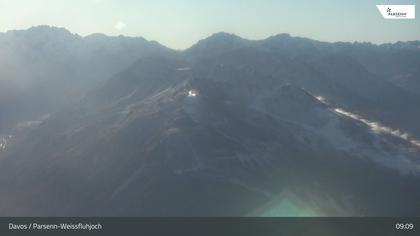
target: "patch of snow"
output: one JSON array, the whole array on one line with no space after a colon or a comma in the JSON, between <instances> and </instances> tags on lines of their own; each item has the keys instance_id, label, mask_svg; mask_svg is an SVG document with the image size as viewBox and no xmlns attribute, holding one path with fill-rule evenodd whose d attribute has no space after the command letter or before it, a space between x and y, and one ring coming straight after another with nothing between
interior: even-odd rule
<instances>
[{"instance_id":1,"label":"patch of snow","mask_svg":"<svg viewBox=\"0 0 420 236\"><path fill-rule=\"evenodd\" d=\"M314 96L317 100L324 104L328 104L327 103L324 97L320 96Z\"/></svg>"},{"instance_id":2,"label":"patch of snow","mask_svg":"<svg viewBox=\"0 0 420 236\"><path fill-rule=\"evenodd\" d=\"M397 137L409 142L414 145L418 147L420 147L420 142L419 140L411 139L409 135L409 134L402 132L401 131L397 129L393 129L382 125L378 122L370 121L361 117L360 116L350 112L344 110L340 108L335 108L334 111L339 114L347 117L361 122L365 124L371 128L374 132L379 133L384 133L389 134L395 137Z\"/></svg>"},{"instance_id":3,"label":"patch of snow","mask_svg":"<svg viewBox=\"0 0 420 236\"><path fill-rule=\"evenodd\" d=\"M180 71L189 71L192 69L189 67L181 67L183 68L178 68L175 70Z\"/></svg>"},{"instance_id":4,"label":"patch of snow","mask_svg":"<svg viewBox=\"0 0 420 236\"><path fill-rule=\"evenodd\" d=\"M11 135L0 135L0 151L4 150L9 146L7 145L11 142L9 141L15 136Z\"/></svg>"},{"instance_id":5,"label":"patch of snow","mask_svg":"<svg viewBox=\"0 0 420 236\"><path fill-rule=\"evenodd\" d=\"M27 121L21 122L17 124L16 123L16 128L19 129L24 129L34 127L39 125L43 122L41 121L36 120L32 121Z\"/></svg>"},{"instance_id":6,"label":"patch of snow","mask_svg":"<svg viewBox=\"0 0 420 236\"><path fill-rule=\"evenodd\" d=\"M389 134L409 142L413 145L414 145L420 148L420 140L418 140L411 138L409 134L401 131L400 130L385 126L379 123L380 122L372 121L368 120L358 115L345 110L342 108L333 108L333 111L336 113L352 119L363 123L369 127L376 133L384 133ZM325 104L326 105L330 106L322 96L314 96L317 100Z\"/></svg>"},{"instance_id":7,"label":"patch of snow","mask_svg":"<svg viewBox=\"0 0 420 236\"><path fill-rule=\"evenodd\" d=\"M189 90L188 93L188 97L195 97L199 94L198 93L197 91L192 89L193 90Z\"/></svg>"},{"instance_id":8,"label":"patch of snow","mask_svg":"<svg viewBox=\"0 0 420 236\"><path fill-rule=\"evenodd\" d=\"M46 114L42 116L37 120L34 120L24 121L17 124L16 123L16 127L18 130L23 129L32 128L38 126L44 122L44 121L50 117L50 114Z\"/></svg>"}]
</instances>

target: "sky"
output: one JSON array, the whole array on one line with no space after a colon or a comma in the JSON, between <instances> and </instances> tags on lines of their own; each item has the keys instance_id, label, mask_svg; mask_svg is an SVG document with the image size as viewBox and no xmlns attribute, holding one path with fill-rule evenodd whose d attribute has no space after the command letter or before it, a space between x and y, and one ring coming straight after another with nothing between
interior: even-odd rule
<instances>
[{"instance_id":1,"label":"sky","mask_svg":"<svg viewBox=\"0 0 420 236\"><path fill-rule=\"evenodd\" d=\"M176 49L184 49L189 47L199 40L221 31L232 33L248 39L262 39L281 33L288 33L294 36L306 37L323 41L355 41L380 43L415 40L420 40L420 15L414 20L385 20L376 8L376 4L407 4L416 5L420 0L278 0L0 0L0 32L17 29L26 29L32 26L43 25L48 25L66 28L72 32L83 36L95 33L103 33L109 35L141 36L149 40L155 40L166 46Z\"/></svg>"}]
</instances>

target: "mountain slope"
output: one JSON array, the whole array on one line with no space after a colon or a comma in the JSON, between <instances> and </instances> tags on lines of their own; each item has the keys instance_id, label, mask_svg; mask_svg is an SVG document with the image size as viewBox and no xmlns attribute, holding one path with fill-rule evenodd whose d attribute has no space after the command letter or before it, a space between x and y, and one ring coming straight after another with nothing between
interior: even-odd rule
<instances>
[{"instance_id":1,"label":"mountain slope","mask_svg":"<svg viewBox=\"0 0 420 236\"><path fill-rule=\"evenodd\" d=\"M49 118L36 129L18 138L3 154L0 167L0 192L3 198L0 208L3 215L84 216L100 215L115 216L213 216L262 215L280 207L294 195L292 202L298 209L311 208L311 214L323 216L339 215L415 215L419 210L415 204L420 196L418 160L419 150L406 141L372 131L364 124L335 112L333 107L321 102L298 83L291 83L278 73L268 75L266 70L255 69L274 58L285 63L284 72L297 78L303 76L309 70L287 58L265 56L259 63L243 55L261 53L247 50L226 57L192 62L181 57L156 57L139 60L127 70L117 74L103 86L89 93L83 100L68 107ZM229 57L240 59L234 62Z\"/></svg>"},{"instance_id":2,"label":"mountain slope","mask_svg":"<svg viewBox=\"0 0 420 236\"><path fill-rule=\"evenodd\" d=\"M54 112L62 106L80 99L86 92L102 83L112 75L126 68L140 58L155 55L169 54L173 52L155 42L149 42L142 38L112 37L97 34L85 37L73 34L63 28L44 26L38 26L27 30L9 31L0 35L0 97L0 109L4 115L0 116L0 132L13 132L17 123L38 120L43 116Z\"/></svg>"},{"instance_id":3,"label":"mountain slope","mask_svg":"<svg viewBox=\"0 0 420 236\"><path fill-rule=\"evenodd\" d=\"M14 135L0 135L0 213L5 216L274 216L418 216L420 192L419 129L419 96L380 74L375 68L389 65L387 60L372 62L388 52L418 52L408 43L381 46L339 43L331 44L282 34L260 41L249 41L227 33L216 34L183 52L174 52L156 44L139 39L98 35L82 38L63 30L42 27L8 34L19 39L14 47L3 47L19 56L16 61L7 59L4 66L18 65L23 59L35 64L28 71L35 74L25 75L26 71L15 70L24 75L15 81L31 81L67 95L71 102L57 102L59 109L50 115L38 120L21 123L22 130ZM71 83L83 96L70 99L67 93L64 81ZM394 66L392 79L403 72L403 64ZM35 97L47 90L41 86L39 90L29 87ZM16 106L17 102L8 96L5 105ZM37 70L51 67L53 71L37 74ZM24 99L31 106L46 103ZM46 84L39 83L44 74L49 76ZM6 90L21 96L21 90ZM363 57L363 47L371 57ZM61 97L47 93L49 98ZM19 51L21 45L30 48Z\"/></svg>"}]
</instances>

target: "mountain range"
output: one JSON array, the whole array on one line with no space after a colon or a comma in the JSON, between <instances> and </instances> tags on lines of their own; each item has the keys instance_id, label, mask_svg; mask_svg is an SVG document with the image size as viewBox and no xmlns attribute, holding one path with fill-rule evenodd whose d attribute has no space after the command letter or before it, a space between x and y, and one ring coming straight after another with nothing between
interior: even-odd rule
<instances>
[{"instance_id":1,"label":"mountain range","mask_svg":"<svg viewBox=\"0 0 420 236\"><path fill-rule=\"evenodd\" d=\"M142 38L112 37L98 34L82 37L61 28L42 26L20 31L0 33L0 196L0 215L7 216L420 216L420 175L420 41L376 45L369 43L329 43L281 34L262 40L248 40L229 33L218 33L200 41L187 50L176 51Z\"/></svg>"}]
</instances>

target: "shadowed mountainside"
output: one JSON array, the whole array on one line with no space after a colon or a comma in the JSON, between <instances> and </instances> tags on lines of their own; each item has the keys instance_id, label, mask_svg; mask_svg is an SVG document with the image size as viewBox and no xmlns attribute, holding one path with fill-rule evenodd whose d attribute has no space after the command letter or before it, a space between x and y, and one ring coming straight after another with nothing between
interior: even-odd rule
<instances>
[{"instance_id":1,"label":"shadowed mountainside","mask_svg":"<svg viewBox=\"0 0 420 236\"><path fill-rule=\"evenodd\" d=\"M31 129L17 134L5 150L0 152L0 211L2 215L73 216L230 216L257 215L330 216L417 216L420 209L417 203L419 198L420 148L411 142L420 136L418 123L420 99L417 92L395 83L396 76L383 76L375 69L384 55L397 52L418 58L420 52L416 42L381 45L338 43L325 43L283 34L259 41L249 41L230 34L220 33L199 42L188 50L143 57L88 92L82 99L68 104ZM371 126L364 119L375 121L377 126L389 127L409 134L388 132ZM395 66L391 73L400 74L405 68ZM411 61L403 66L414 71L416 64ZM382 60L382 67L393 61Z\"/></svg>"}]
</instances>

